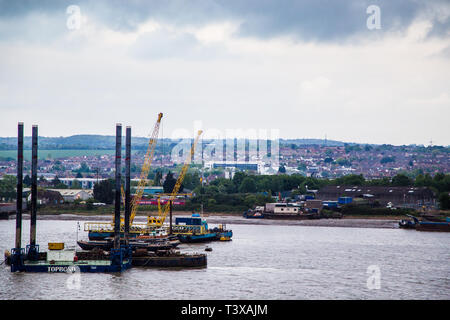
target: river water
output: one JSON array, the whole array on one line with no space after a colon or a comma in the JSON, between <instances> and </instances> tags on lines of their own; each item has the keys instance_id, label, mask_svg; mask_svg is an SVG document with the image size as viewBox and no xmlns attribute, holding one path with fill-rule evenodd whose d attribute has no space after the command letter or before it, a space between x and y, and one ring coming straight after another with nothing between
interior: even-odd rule
<instances>
[{"instance_id":1,"label":"river water","mask_svg":"<svg viewBox=\"0 0 450 320\"><path fill-rule=\"evenodd\" d=\"M181 244L180 251L203 252L207 245L214 250L208 253L208 264L207 268L174 270L133 268L120 274L80 274L75 286L70 274L51 274L11 273L9 267L0 266L0 299L249 299L450 299L450 233L430 232L396 229L297 226L264 225L227 225L234 233L232 242L214 242L207 244ZM42 246L41 252L47 249L47 242L64 242L75 245L77 221L38 220L37 242ZM15 220L0 221L0 248L2 261L4 251L14 246ZM26 219L24 226L23 243L29 241L29 223ZM87 239L87 234L81 230L78 235L79 239Z\"/></svg>"}]
</instances>

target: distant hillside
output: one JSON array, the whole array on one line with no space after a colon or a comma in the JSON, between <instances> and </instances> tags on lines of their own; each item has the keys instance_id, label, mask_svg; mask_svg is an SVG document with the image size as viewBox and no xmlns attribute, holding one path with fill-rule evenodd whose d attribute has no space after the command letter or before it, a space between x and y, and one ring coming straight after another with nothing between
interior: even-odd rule
<instances>
[{"instance_id":1,"label":"distant hillside","mask_svg":"<svg viewBox=\"0 0 450 320\"><path fill-rule=\"evenodd\" d=\"M105 149L115 149L115 136L91 135L75 135L67 137L39 137L39 149L69 149L73 150L88 149L94 149L98 150ZM8 137L4 138L0 137L0 150L12 150L17 148L17 137ZM132 138L132 147L138 148L147 146L149 139L141 137L136 137ZM31 137L24 137L24 149L31 149ZM125 137L123 137L122 144L124 145L125 141Z\"/></svg>"},{"instance_id":2,"label":"distant hillside","mask_svg":"<svg viewBox=\"0 0 450 320\"><path fill-rule=\"evenodd\" d=\"M75 135L67 137L39 137L39 149L44 150L111 150L115 149L115 136L95 135ZM359 144L353 143L346 143L341 141L318 139L280 139L280 145L295 145L299 146L304 145L337 146L354 146ZM0 150L17 150L17 137L0 137ZM150 138L142 137L132 137L132 145L133 149L138 150L146 149ZM168 151L180 140L176 140L164 138L164 150ZM24 149L31 149L31 137L28 136L24 138ZM161 138L158 142L157 150L161 147ZM125 146L125 136L122 140L123 149ZM211 140L203 140L206 143ZM417 146L416 147L422 148L425 146ZM382 145L386 147L391 145Z\"/></svg>"},{"instance_id":3,"label":"distant hillside","mask_svg":"<svg viewBox=\"0 0 450 320\"><path fill-rule=\"evenodd\" d=\"M111 149L115 149L115 136L95 135L74 135L67 137L39 137L39 148L56 150L61 149L79 150L84 149L93 149L98 150ZM312 145L324 145L325 140L321 139L281 139L280 144ZM17 137L0 137L0 150L13 150L17 149ZM148 144L150 138L138 137L133 137L132 142L133 148L138 149L145 148ZM325 145L332 146L344 146L343 142L331 140L327 140ZM31 137L24 137L24 149L31 149ZM180 140L164 139L164 144L172 144ZM124 147L125 139L123 136L122 143Z\"/></svg>"},{"instance_id":4,"label":"distant hillside","mask_svg":"<svg viewBox=\"0 0 450 320\"><path fill-rule=\"evenodd\" d=\"M345 144L344 142L332 140L318 139L280 139L280 144L285 144L306 145L317 145L336 146L344 146Z\"/></svg>"}]
</instances>

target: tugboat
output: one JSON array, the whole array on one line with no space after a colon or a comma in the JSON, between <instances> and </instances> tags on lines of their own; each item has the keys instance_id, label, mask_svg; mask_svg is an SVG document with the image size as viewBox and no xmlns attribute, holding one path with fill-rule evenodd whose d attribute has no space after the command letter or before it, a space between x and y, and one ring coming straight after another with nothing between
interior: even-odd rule
<instances>
[{"instance_id":1,"label":"tugboat","mask_svg":"<svg viewBox=\"0 0 450 320\"><path fill-rule=\"evenodd\" d=\"M402 219L399 223L399 227L401 228L408 229L416 229L416 225L420 222L419 221L416 217L409 215L405 215L411 218L413 219L411 220Z\"/></svg>"},{"instance_id":2,"label":"tugboat","mask_svg":"<svg viewBox=\"0 0 450 320\"><path fill-rule=\"evenodd\" d=\"M260 219L264 218L264 213L263 215L264 207L258 206L253 210L251 208L244 212L243 217L249 219Z\"/></svg>"},{"instance_id":3,"label":"tugboat","mask_svg":"<svg viewBox=\"0 0 450 320\"><path fill-rule=\"evenodd\" d=\"M177 217L175 220L175 224L173 227L173 234L177 235L179 240L184 243L202 242L220 240L221 237L227 237L231 239L232 235L232 230L227 230L225 225L221 225L212 229L208 229L208 224L205 219L202 219L198 213L193 213L191 217Z\"/></svg>"}]
</instances>

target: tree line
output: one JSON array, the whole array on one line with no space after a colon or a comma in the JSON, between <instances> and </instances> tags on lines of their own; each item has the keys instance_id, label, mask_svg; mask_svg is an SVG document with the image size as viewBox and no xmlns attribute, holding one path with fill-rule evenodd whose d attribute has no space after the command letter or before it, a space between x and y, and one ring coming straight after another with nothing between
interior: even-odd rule
<instances>
[{"instance_id":1,"label":"tree line","mask_svg":"<svg viewBox=\"0 0 450 320\"><path fill-rule=\"evenodd\" d=\"M288 175L284 174L270 175L256 175L243 172L236 172L232 179L218 178L207 184L201 182L201 176L199 172L187 172L179 193L186 189L194 192L194 197L187 201L186 209L198 210L202 204L206 210L234 211L252 207L256 205L262 205L267 202L273 201L272 197L287 191L291 192L291 196L307 194L309 190L317 190L327 185L378 186L404 186L427 187L431 188L437 196L442 209L450 209L450 204L449 194L450 190L450 174L438 173L433 176L426 174L418 174L414 179L401 172L392 178L387 177L373 180L366 180L363 175L352 174L333 179L308 177L298 174ZM94 186L94 198L98 201L111 204L114 198L114 179L105 179ZM14 176L5 176L0 181L0 198L14 199L16 183ZM165 193L171 193L176 182L176 176L169 170L163 182L161 173L154 174L153 185L162 185ZM56 178L52 182L54 188L66 187ZM25 186L31 181L24 181Z\"/></svg>"}]
</instances>

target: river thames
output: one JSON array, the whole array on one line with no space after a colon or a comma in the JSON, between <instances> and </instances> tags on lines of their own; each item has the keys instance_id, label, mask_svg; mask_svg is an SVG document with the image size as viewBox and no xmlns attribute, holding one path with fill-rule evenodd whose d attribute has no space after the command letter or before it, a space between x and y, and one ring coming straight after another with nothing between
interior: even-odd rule
<instances>
[{"instance_id":1,"label":"river thames","mask_svg":"<svg viewBox=\"0 0 450 320\"><path fill-rule=\"evenodd\" d=\"M360 228L274 225L228 224L235 234L231 242L214 242L206 244L181 244L178 248L182 251L207 253L208 267L199 269L151 269L133 268L120 274L38 274L14 273L4 264L0 266L0 299L200 299L273 299L277 300L300 299L450 299L450 233L430 232L384 228ZM46 252L48 242L62 242L75 247L77 235L76 229L77 221L39 220L37 227L37 241ZM14 246L15 220L0 221L0 248L3 262L3 253ZM29 238L29 220L24 220L23 245ZM87 233L78 231L78 239L87 239ZM213 251L205 252L206 246L212 247Z\"/></svg>"}]
</instances>

